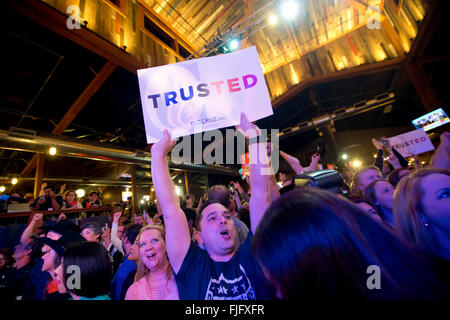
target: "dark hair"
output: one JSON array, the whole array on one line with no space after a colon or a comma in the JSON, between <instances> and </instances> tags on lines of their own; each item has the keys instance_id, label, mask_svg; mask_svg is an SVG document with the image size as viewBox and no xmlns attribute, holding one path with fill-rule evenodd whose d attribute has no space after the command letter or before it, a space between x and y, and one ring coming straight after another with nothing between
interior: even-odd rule
<instances>
[{"instance_id":1,"label":"dark hair","mask_svg":"<svg viewBox=\"0 0 450 320\"><path fill-rule=\"evenodd\" d=\"M102 228L98 223L94 221L91 221L82 226L82 230L87 228L93 231L94 233L99 235L98 240L100 241L103 231L102 233Z\"/></svg>"},{"instance_id":2,"label":"dark hair","mask_svg":"<svg viewBox=\"0 0 450 320\"><path fill-rule=\"evenodd\" d=\"M292 183L288 185L281 188L280 189L279 191L280 195L284 194L292 190L296 187L294 180Z\"/></svg>"},{"instance_id":3,"label":"dark hair","mask_svg":"<svg viewBox=\"0 0 450 320\"><path fill-rule=\"evenodd\" d=\"M18 194L19 196L19 198L23 199L24 197L22 193L20 192L14 192L11 194Z\"/></svg>"},{"instance_id":4,"label":"dark hair","mask_svg":"<svg viewBox=\"0 0 450 320\"><path fill-rule=\"evenodd\" d=\"M377 180L372 182L365 188L364 193L364 197L369 200L369 204L374 208L375 208L382 219L384 222L386 217L385 216L381 207L379 204L377 205L378 200L376 196L376 192L375 187L377 183L382 182L388 182L388 181L381 179L382 180Z\"/></svg>"},{"instance_id":5,"label":"dark hair","mask_svg":"<svg viewBox=\"0 0 450 320\"><path fill-rule=\"evenodd\" d=\"M245 223L245 224L248 228L250 231L251 227L250 218L250 214L249 209L245 208L241 208L238 212L239 220L240 220Z\"/></svg>"},{"instance_id":6,"label":"dark hair","mask_svg":"<svg viewBox=\"0 0 450 320\"><path fill-rule=\"evenodd\" d=\"M98 192L94 191L90 193L89 196L93 196L91 195L96 194L100 199L100 194Z\"/></svg>"},{"instance_id":7,"label":"dark hair","mask_svg":"<svg viewBox=\"0 0 450 320\"><path fill-rule=\"evenodd\" d=\"M211 200L215 200L219 202L226 208L228 208L229 202L230 202L231 192L226 186L222 185L216 185L212 187L211 187L208 192L208 199Z\"/></svg>"},{"instance_id":8,"label":"dark hair","mask_svg":"<svg viewBox=\"0 0 450 320\"><path fill-rule=\"evenodd\" d=\"M266 211L253 237L252 249L258 261L267 272L269 281L276 286L284 299L353 298L395 299L402 298L420 298L430 299L440 295L442 291L433 291L442 287L434 277L430 267L422 261L413 249L403 243L386 228L369 217L360 209L349 201L324 190L305 187L299 187L277 199ZM370 274L367 270L370 265L377 265L382 271L381 276L382 290L369 290L366 285Z\"/></svg>"},{"instance_id":9,"label":"dark hair","mask_svg":"<svg viewBox=\"0 0 450 320\"><path fill-rule=\"evenodd\" d=\"M71 289L67 288L68 291L78 296L92 298L100 295L104 295L110 293L110 283L112 279L112 261L110 256L105 248L102 244L95 242L82 242L70 246L64 251L63 270L63 279L65 284L66 282L67 269L71 266L77 266L80 270L80 288Z\"/></svg>"},{"instance_id":10,"label":"dark hair","mask_svg":"<svg viewBox=\"0 0 450 320\"><path fill-rule=\"evenodd\" d=\"M29 255L30 259L33 261L41 257L42 255L42 249L43 245L40 241L36 240L39 239L35 236L30 236L30 237L27 243L22 245L24 250L30 250L31 248L31 251Z\"/></svg>"},{"instance_id":11,"label":"dark hair","mask_svg":"<svg viewBox=\"0 0 450 320\"><path fill-rule=\"evenodd\" d=\"M3 248L1 249L0 250L0 254L3 255L6 260L5 265L5 267L8 267L12 266L13 262L12 254L12 250L9 248Z\"/></svg>"},{"instance_id":12,"label":"dark hair","mask_svg":"<svg viewBox=\"0 0 450 320\"><path fill-rule=\"evenodd\" d=\"M360 203L364 203L368 204L373 207L373 206L369 199L368 199L361 195L356 193L353 193L349 195L348 198L350 201L356 204Z\"/></svg>"},{"instance_id":13,"label":"dark hair","mask_svg":"<svg viewBox=\"0 0 450 320\"><path fill-rule=\"evenodd\" d=\"M208 197L208 200L202 204L202 205L196 216L195 225L195 227L197 231L201 231L200 225L202 217L202 213L205 208L210 205L215 203L224 205L220 201L213 199L209 199Z\"/></svg>"},{"instance_id":14,"label":"dark hair","mask_svg":"<svg viewBox=\"0 0 450 320\"><path fill-rule=\"evenodd\" d=\"M185 215L188 222L191 221L194 223L195 223L196 217L196 211L194 209L188 208L182 208L183 211Z\"/></svg>"},{"instance_id":15,"label":"dark hair","mask_svg":"<svg viewBox=\"0 0 450 320\"><path fill-rule=\"evenodd\" d=\"M55 191L56 190L54 186L50 185L46 186L43 190L50 189L53 191Z\"/></svg>"},{"instance_id":16,"label":"dark hair","mask_svg":"<svg viewBox=\"0 0 450 320\"><path fill-rule=\"evenodd\" d=\"M405 170L409 171L409 169L405 168L398 168L394 170L387 176L387 181L388 181L395 187L396 187L398 183L404 176L400 177L400 172L405 171Z\"/></svg>"},{"instance_id":17,"label":"dark hair","mask_svg":"<svg viewBox=\"0 0 450 320\"><path fill-rule=\"evenodd\" d=\"M128 226L125 232L124 237L125 238L132 244L134 243L142 227L140 224L133 224L129 226Z\"/></svg>"}]
</instances>

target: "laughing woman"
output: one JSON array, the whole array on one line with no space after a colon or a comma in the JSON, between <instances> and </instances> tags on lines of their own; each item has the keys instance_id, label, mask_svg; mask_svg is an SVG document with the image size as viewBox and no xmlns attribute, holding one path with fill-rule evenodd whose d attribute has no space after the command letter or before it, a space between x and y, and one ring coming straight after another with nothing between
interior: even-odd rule
<instances>
[{"instance_id":1,"label":"laughing woman","mask_svg":"<svg viewBox=\"0 0 450 320\"><path fill-rule=\"evenodd\" d=\"M148 225L141 230L136 240L139 247L139 255L138 266L135 278L135 282L129 288L126 295L125 300L179 300L178 290L175 282L174 275L167 256L165 241L165 231L161 226L155 225Z\"/></svg>"}]
</instances>

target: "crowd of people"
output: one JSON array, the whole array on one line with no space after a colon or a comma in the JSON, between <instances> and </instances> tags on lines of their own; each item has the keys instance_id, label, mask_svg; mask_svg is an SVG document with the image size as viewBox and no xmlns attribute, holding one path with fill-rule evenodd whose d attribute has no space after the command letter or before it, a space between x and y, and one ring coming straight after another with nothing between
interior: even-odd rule
<instances>
[{"instance_id":1,"label":"crowd of people","mask_svg":"<svg viewBox=\"0 0 450 320\"><path fill-rule=\"evenodd\" d=\"M308 167L303 167L298 159L283 152L279 153L291 167L293 171L278 173L279 184L271 168L269 146L259 135L259 128L248 121L243 113L238 129L248 140L249 159L257 159L251 167L247 186L231 180L230 185L214 185L198 200L187 194L181 202L169 173L167 154L175 144L166 130L161 140L152 146L152 175L158 208L152 213L125 218L121 209L114 213L109 225L103 227L92 221L76 225L68 219L46 220L41 213L34 214L14 250L1 249L0 254L0 297L5 300L218 300L354 298L359 299L444 299L449 297L450 279L446 272L450 262L450 133L442 134L440 144L427 168L411 167L398 151L374 138L374 145L378 150L374 165L361 168L352 175L343 188L349 192L338 193L319 188L296 186L294 175L319 169L320 154L314 154ZM87 203L80 204L73 189L65 191L63 196L57 195L53 187L43 186L43 197L28 200L34 209L87 208L100 204L98 194L92 194ZM368 270L379 270L378 278L373 278ZM390 154L388 164L383 160L386 151Z\"/></svg>"},{"instance_id":2,"label":"crowd of people","mask_svg":"<svg viewBox=\"0 0 450 320\"><path fill-rule=\"evenodd\" d=\"M13 204L28 203L32 211L53 211L71 209L76 209L100 207L102 206L102 202L99 191L92 191L89 196L82 199L79 199L75 190L70 189L66 191L66 184L64 184L58 189L54 186L43 182L41 189L37 198L34 198L33 193L27 193L24 195L19 192L14 192L9 195L7 201L6 199L7 204Z\"/></svg>"}]
</instances>

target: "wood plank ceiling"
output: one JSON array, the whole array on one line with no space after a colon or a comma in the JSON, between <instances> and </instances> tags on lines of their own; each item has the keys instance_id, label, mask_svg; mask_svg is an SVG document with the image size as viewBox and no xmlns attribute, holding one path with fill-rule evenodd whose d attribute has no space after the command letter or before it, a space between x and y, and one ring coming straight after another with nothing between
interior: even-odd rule
<instances>
[{"instance_id":1,"label":"wood plank ceiling","mask_svg":"<svg viewBox=\"0 0 450 320\"><path fill-rule=\"evenodd\" d=\"M49 5L66 14L67 6L74 5L81 7L81 20L88 22L86 27L125 50L142 63L153 66L177 62L200 49L218 36L238 26L244 29L245 47L256 45L272 101L279 98L291 88L299 85L306 80L310 80L353 68L402 58L409 52L426 12L426 0L297 0L300 6L298 15L289 22L279 14L282 1L256 0L96 0L89 1L79 0L43 0ZM273 26L268 24L267 20L270 14L278 14L278 24ZM155 25L165 36L149 31L149 24Z\"/></svg>"}]
</instances>

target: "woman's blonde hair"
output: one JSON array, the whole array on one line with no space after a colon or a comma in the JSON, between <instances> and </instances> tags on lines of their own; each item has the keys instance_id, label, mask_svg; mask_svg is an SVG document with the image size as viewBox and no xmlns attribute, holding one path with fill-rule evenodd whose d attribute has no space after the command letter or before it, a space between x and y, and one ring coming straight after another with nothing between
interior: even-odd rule
<instances>
[{"instance_id":1,"label":"woman's blonde hair","mask_svg":"<svg viewBox=\"0 0 450 320\"><path fill-rule=\"evenodd\" d=\"M165 244L165 230L162 226L158 225L148 225L140 229L141 230L136 238L139 248L139 252L140 250L140 240L143 233L148 230L156 230L160 232L161 237ZM137 265L137 269L136 274L134 280L135 282L146 276L150 273L150 271L143 262L141 258L140 251L139 253L139 257ZM167 282L173 275L172 270L169 262L166 272L166 274Z\"/></svg>"},{"instance_id":2,"label":"woman's blonde hair","mask_svg":"<svg viewBox=\"0 0 450 320\"><path fill-rule=\"evenodd\" d=\"M352 193L356 193L362 195L363 193L359 188L358 186L360 182L361 178L363 174L370 170L375 170L379 172L381 177L381 172L378 167L374 166L366 166L362 168L355 173L352 179L351 186L351 191Z\"/></svg>"},{"instance_id":3,"label":"woman's blonde hair","mask_svg":"<svg viewBox=\"0 0 450 320\"><path fill-rule=\"evenodd\" d=\"M442 174L450 176L450 171L441 169L427 168L429 169L421 169L402 179L398 184L394 193L393 205L394 221L394 228L399 232L400 236L408 242L412 243L420 248L439 255L439 247L429 227L427 227L427 221L422 209L422 199L424 195L424 190L421 186L422 179L432 174Z\"/></svg>"},{"instance_id":4,"label":"woman's blonde hair","mask_svg":"<svg viewBox=\"0 0 450 320\"><path fill-rule=\"evenodd\" d=\"M70 189L68 191L67 189L64 193L63 198L65 201L67 194L70 194L68 193L73 192L75 196L74 197L74 201L77 201L78 199L77 193L74 191L76 190Z\"/></svg>"}]
</instances>

